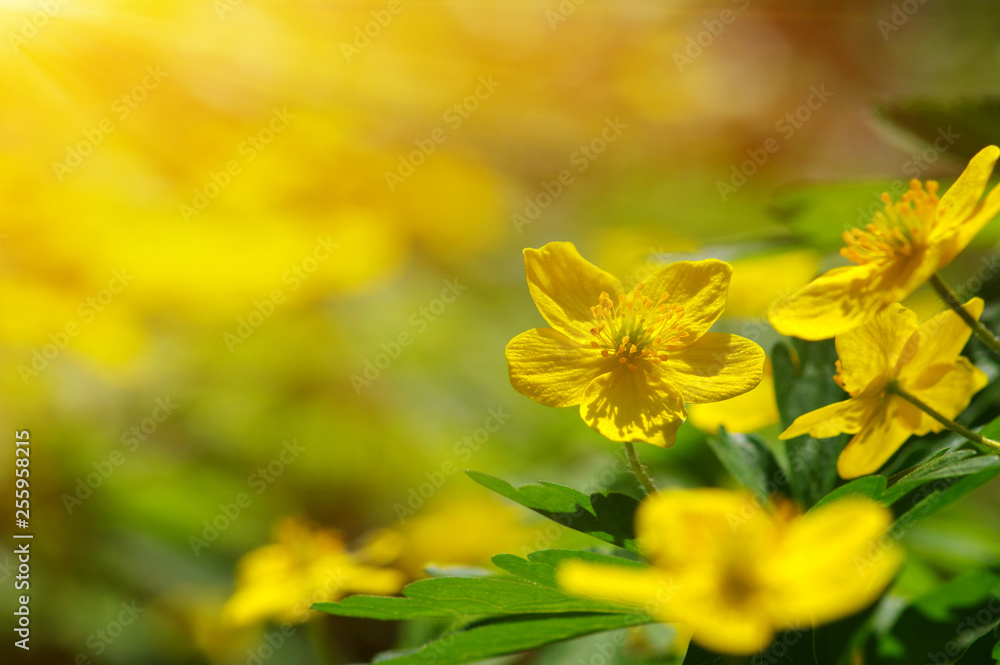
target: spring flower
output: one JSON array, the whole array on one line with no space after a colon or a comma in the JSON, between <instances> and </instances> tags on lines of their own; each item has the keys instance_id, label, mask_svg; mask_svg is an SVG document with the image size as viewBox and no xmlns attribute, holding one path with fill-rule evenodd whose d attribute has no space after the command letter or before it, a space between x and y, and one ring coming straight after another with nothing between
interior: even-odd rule
<instances>
[{"instance_id":1,"label":"spring flower","mask_svg":"<svg viewBox=\"0 0 1000 665\"><path fill-rule=\"evenodd\" d=\"M299 623L309 618L308 608L315 602L335 601L350 593L393 594L403 586L406 578L401 571L379 567L383 562L376 551L349 552L338 533L333 530L315 528L301 520L286 518L275 525L274 542L245 554L238 564L236 589L222 611L224 620L231 626L248 626L268 620Z\"/></svg>"},{"instance_id":2,"label":"spring flower","mask_svg":"<svg viewBox=\"0 0 1000 665\"><path fill-rule=\"evenodd\" d=\"M835 379L849 393L850 398L805 414L796 419L779 438L788 439L807 433L819 438L845 433L855 434L838 458L838 471L843 478L851 478L875 472L911 436L941 431L945 426L899 394L911 395L946 418L953 418L965 408L974 393L986 386L987 376L959 354L972 333L956 313L948 309L919 326L915 313L900 305L895 305L856 330L837 336L835 342L839 357ZM974 298L963 306L977 321L983 310L983 300Z\"/></svg>"},{"instance_id":3,"label":"spring flower","mask_svg":"<svg viewBox=\"0 0 1000 665\"><path fill-rule=\"evenodd\" d=\"M636 532L649 568L639 569L570 561L557 571L557 583L570 594L630 604L662 621L679 624L692 631L692 640L717 652L738 655L756 653L769 645L777 631L804 628L842 618L874 602L901 565L901 549L890 539L887 544L880 540L893 520L889 510L863 497L842 499L803 516L786 503L769 512L748 494L716 489L667 490L647 497L636 514Z\"/></svg>"},{"instance_id":4,"label":"spring flower","mask_svg":"<svg viewBox=\"0 0 1000 665\"><path fill-rule=\"evenodd\" d=\"M832 269L794 293L773 303L767 315L771 323L779 333L812 340L831 338L861 325L905 298L963 250L982 227L1000 211L1000 186L994 188L980 201L1000 151L997 146L988 146L975 155L959 178L939 200L937 195L938 183L930 180L925 185L916 180L911 181L909 190L896 203L886 194L882 195L884 206L863 229L853 229L844 233L845 246L840 253L856 265Z\"/></svg>"},{"instance_id":5,"label":"spring flower","mask_svg":"<svg viewBox=\"0 0 1000 665\"><path fill-rule=\"evenodd\" d=\"M660 269L628 293L616 278L583 259L571 243L561 242L523 251L530 294L551 328L536 328L516 336L506 348L510 380L516 390L542 404L555 407L579 406L581 417L592 428L611 440L626 442L639 440L663 446L673 445L678 426L686 419L685 402L700 403L725 400L752 389L762 378L764 354L759 345L736 335L706 332L725 308L731 266L718 260L673 263Z\"/></svg>"}]
</instances>

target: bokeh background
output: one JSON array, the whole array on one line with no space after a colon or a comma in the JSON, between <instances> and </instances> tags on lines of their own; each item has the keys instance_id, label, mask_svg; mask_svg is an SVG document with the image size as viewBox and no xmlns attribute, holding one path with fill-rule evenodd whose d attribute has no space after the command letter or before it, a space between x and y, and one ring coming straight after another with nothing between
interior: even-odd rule
<instances>
[{"instance_id":1,"label":"bokeh background","mask_svg":"<svg viewBox=\"0 0 1000 665\"><path fill-rule=\"evenodd\" d=\"M769 349L777 339L762 317L767 304L836 262L837 236L862 219L887 182L958 175L967 156L959 150L935 149L880 117L878 105L917 98L946 102L997 93L1000 9L995 2L523 0L508 3L461 0L367 2L0 0L0 355L3 359L0 432L32 431L32 649L15 663L245 663L280 626L292 626L268 663L355 662L398 643L398 626L315 617L302 625L281 614L313 586L336 596L352 584L322 587L308 566L328 556L357 567L359 589L420 577L426 565L484 566L490 555L579 542L494 497L460 472L472 467L519 483L547 479L581 488L634 490L617 448L581 424L574 409L544 409L509 387L502 348L518 332L543 324L524 285L521 248L569 239L591 260L633 284L667 260L715 256L737 266L728 311L718 328L746 335ZM917 578L1000 561L996 484L908 533ZM747 407L694 413L673 450L639 449L661 485L732 484L703 442L717 422L776 435L773 401L766 387ZM804 231L788 224L781 197L813 183L860 183L851 199ZM949 273L959 282L973 275L1000 233L995 223ZM12 540L3 538L0 555L4 625L14 606ZM234 606L252 559L262 586ZM926 316L941 306L920 292L912 303ZM13 501L3 500L0 518L13 525ZM12 442L0 454L5 469L13 469Z\"/></svg>"}]
</instances>

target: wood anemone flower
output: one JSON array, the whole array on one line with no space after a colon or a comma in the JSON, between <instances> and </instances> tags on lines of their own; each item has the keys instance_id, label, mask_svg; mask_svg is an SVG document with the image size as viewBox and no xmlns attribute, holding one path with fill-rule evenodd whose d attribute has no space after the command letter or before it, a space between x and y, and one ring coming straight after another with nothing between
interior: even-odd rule
<instances>
[{"instance_id":1,"label":"wood anemone flower","mask_svg":"<svg viewBox=\"0 0 1000 665\"><path fill-rule=\"evenodd\" d=\"M841 499L801 516L787 503L770 510L746 493L706 488L690 490L670 490L651 495L641 504L636 516L636 531L640 547L650 566L646 569L577 561L566 562L557 571L557 583L569 594L630 604L664 622L678 624L690 630L694 641L719 653L746 655L764 650L779 631L805 628L844 617L872 603L890 582L902 562L902 551L892 538L884 538L893 518L891 512L876 502L860 496Z\"/></svg>"},{"instance_id":2,"label":"wood anemone flower","mask_svg":"<svg viewBox=\"0 0 1000 665\"><path fill-rule=\"evenodd\" d=\"M875 214L868 226L844 232L845 247L841 254L856 265L830 270L797 291L772 303L767 317L777 331L783 334L810 340L828 339L858 327L905 298L953 260L1000 210L1000 186L994 188L983 198L988 180L1000 153L998 146L988 146L975 155L958 179L939 200L938 182L911 181L909 190L896 203L883 193L884 208Z\"/></svg>"},{"instance_id":3,"label":"wood anemone flower","mask_svg":"<svg viewBox=\"0 0 1000 665\"><path fill-rule=\"evenodd\" d=\"M876 472L911 436L941 431L946 425L916 405L913 398L946 419L953 419L967 406L972 396L987 384L987 376L960 354L972 332L955 312L948 309L919 326L915 312L896 304L856 330L837 336L835 342L838 354L836 381L851 395L848 399L799 416L779 438L786 439L808 433L817 438L831 437L841 433L855 434L838 458L838 471L843 478L852 478ZM963 306L977 321L983 310L983 299L973 298Z\"/></svg>"},{"instance_id":4,"label":"wood anemone flower","mask_svg":"<svg viewBox=\"0 0 1000 665\"><path fill-rule=\"evenodd\" d=\"M756 343L735 335L707 332L725 307L732 266L714 259L668 264L628 292L616 278L583 259L571 243L561 242L523 251L529 291L550 328L536 328L516 336L506 347L510 381L515 390L542 404L556 407L579 406L581 417L592 428L609 439L622 442L643 441L662 446L673 445L678 426L688 417L684 404L721 401L749 391L761 381L765 353Z\"/></svg>"}]
</instances>

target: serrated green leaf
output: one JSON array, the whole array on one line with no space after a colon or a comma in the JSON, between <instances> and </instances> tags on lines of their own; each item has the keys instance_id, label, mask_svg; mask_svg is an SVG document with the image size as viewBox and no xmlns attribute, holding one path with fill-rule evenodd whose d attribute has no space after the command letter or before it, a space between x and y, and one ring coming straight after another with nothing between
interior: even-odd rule
<instances>
[{"instance_id":1,"label":"serrated green leaf","mask_svg":"<svg viewBox=\"0 0 1000 665\"><path fill-rule=\"evenodd\" d=\"M633 528L634 515L639 503L634 497L619 493L596 493L587 497L574 490L550 483L534 486L515 488L505 481L481 472L467 471L468 475L475 481L501 495L537 512L563 526L576 530L635 553L639 552Z\"/></svg>"},{"instance_id":2,"label":"serrated green leaf","mask_svg":"<svg viewBox=\"0 0 1000 665\"><path fill-rule=\"evenodd\" d=\"M754 493L761 502L766 502L772 493L788 480L779 470L778 464L770 449L760 438L750 434L729 433L721 426L716 435L708 437L707 442L722 464L739 483Z\"/></svg>"},{"instance_id":3,"label":"serrated green leaf","mask_svg":"<svg viewBox=\"0 0 1000 665\"><path fill-rule=\"evenodd\" d=\"M847 398L847 394L833 381L837 356L833 340L815 342L793 339L792 344L797 354L798 363L794 362L789 347L780 343L773 348L772 355L776 399L783 429L787 428L798 416ZM789 468L789 483L792 495L807 507L811 507L832 490L837 481L837 459L850 437L845 435L824 439L815 439L807 434L785 441Z\"/></svg>"},{"instance_id":4,"label":"serrated green leaf","mask_svg":"<svg viewBox=\"0 0 1000 665\"><path fill-rule=\"evenodd\" d=\"M521 616L506 617L453 632L408 653L376 661L383 665L459 665L501 655L517 653L552 643L584 635L650 623L654 620L648 616L637 614L614 615L606 614L571 614L566 615L525 617Z\"/></svg>"},{"instance_id":5,"label":"serrated green leaf","mask_svg":"<svg viewBox=\"0 0 1000 665\"><path fill-rule=\"evenodd\" d=\"M887 489L884 498L886 503L891 504L931 481L967 476L982 471L1000 467L1000 458L995 455L977 455L976 451L966 449L949 451L938 455L905 475Z\"/></svg>"},{"instance_id":6,"label":"serrated green leaf","mask_svg":"<svg viewBox=\"0 0 1000 665\"><path fill-rule=\"evenodd\" d=\"M493 563L500 568L514 575L547 587L557 588L555 577L556 571L559 565L568 560L580 560L594 563L639 568L646 566L640 562L599 553L577 550L548 549L531 553L524 559L511 554L503 554L497 555L492 558Z\"/></svg>"},{"instance_id":7,"label":"serrated green leaf","mask_svg":"<svg viewBox=\"0 0 1000 665\"><path fill-rule=\"evenodd\" d=\"M956 480L949 478L936 480L917 489L917 493L912 500L911 507L898 515L896 522L911 523L917 519L923 519L932 515L961 499L971 492L1000 475L1000 466L994 466Z\"/></svg>"},{"instance_id":8,"label":"serrated green leaf","mask_svg":"<svg viewBox=\"0 0 1000 665\"><path fill-rule=\"evenodd\" d=\"M886 477L879 475L871 475L855 479L837 488L828 494L813 506L811 510L815 510L834 501L850 496L861 495L877 501L882 501L886 486Z\"/></svg>"},{"instance_id":9,"label":"serrated green leaf","mask_svg":"<svg viewBox=\"0 0 1000 665\"><path fill-rule=\"evenodd\" d=\"M385 620L402 620L422 618L443 618L461 616L537 614L571 612L631 613L636 610L616 604L570 597L553 588L544 587L518 580L498 578L443 577L426 579L411 583L402 590L405 597L351 596L335 603L317 603L313 609L335 615Z\"/></svg>"}]
</instances>

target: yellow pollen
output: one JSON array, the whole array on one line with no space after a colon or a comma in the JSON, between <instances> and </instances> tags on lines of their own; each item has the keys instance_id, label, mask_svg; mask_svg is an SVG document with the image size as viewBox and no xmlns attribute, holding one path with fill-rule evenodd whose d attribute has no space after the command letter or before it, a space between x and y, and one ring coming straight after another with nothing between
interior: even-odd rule
<instances>
[{"instance_id":1,"label":"yellow pollen","mask_svg":"<svg viewBox=\"0 0 1000 665\"><path fill-rule=\"evenodd\" d=\"M885 207L873 215L872 220L863 228L856 228L844 232L842 236L847 246L840 251L844 257L859 265L875 262L883 262L909 258L924 248L934 224L939 199L937 195L938 183L932 180L924 184L915 179L910 181L910 188L895 204L887 192L880 195Z\"/></svg>"},{"instance_id":2,"label":"yellow pollen","mask_svg":"<svg viewBox=\"0 0 1000 665\"><path fill-rule=\"evenodd\" d=\"M594 337L590 346L599 349L603 357L617 359L618 364L626 366L630 371L636 371L643 363L656 364L666 360L668 351L684 346L689 333L684 329L684 307L669 303L669 293L660 293L655 300L641 294L645 284L640 283L630 294L619 294L614 298L605 292L601 293L597 304L590 308L594 320L590 332Z\"/></svg>"}]
</instances>

